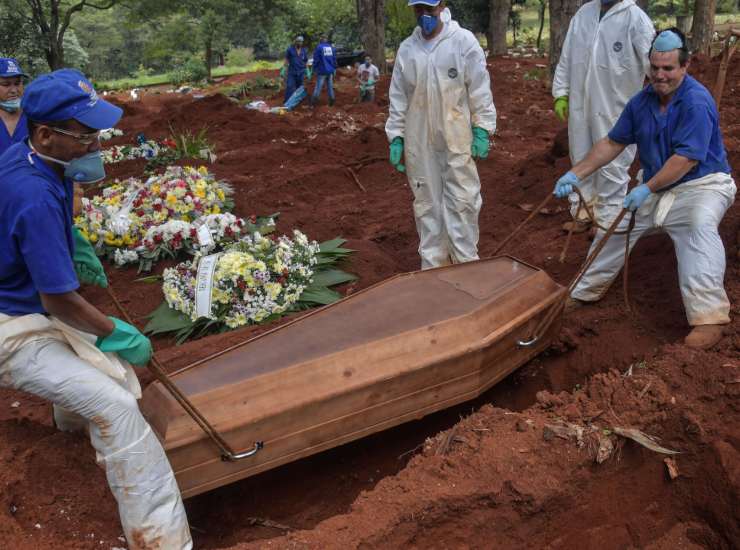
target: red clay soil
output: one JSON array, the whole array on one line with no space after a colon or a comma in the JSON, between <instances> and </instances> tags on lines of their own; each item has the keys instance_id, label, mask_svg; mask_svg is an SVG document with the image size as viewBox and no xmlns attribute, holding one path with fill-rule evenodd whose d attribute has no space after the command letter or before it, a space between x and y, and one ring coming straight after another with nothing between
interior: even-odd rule
<instances>
[{"instance_id":1,"label":"red clay soil","mask_svg":"<svg viewBox=\"0 0 740 550\"><path fill-rule=\"evenodd\" d=\"M740 391L740 263L738 247L740 207L733 206L720 227L728 258L726 282L733 308L725 339L710 352L691 351L680 343L688 330L678 289L673 246L662 236L644 239L632 255L630 289L635 315L626 311L619 280L601 303L568 313L560 339L547 351L477 400L189 500L186 504L198 548L443 548L731 548L740 546L738 493L740 482L738 395ZM206 128L219 156L211 170L234 185L237 214L280 212L279 231L299 228L317 241L343 235L356 252L347 268L360 276L357 282L342 289L348 294L397 273L418 268L417 239L406 180L389 166L383 127L387 111L387 78L382 79L375 104L356 104L357 92L349 74L338 81L338 108L301 109L284 117L247 111L224 97L145 93L141 102L123 102L123 143L139 132L159 139L174 130ZM82 436L57 433L51 426L48 403L5 389L0 394L0 483L0 540L5 548L125 548L114 504L88 442ZM544 72L545 60L493 59L490 68L500 124L491 157L479 163L484 199L481 215L481 256L486 256L528 215L519 205L539 203L569 166L562 125L554 119L547 83L532 77ZM560 228L566 212L537 216L527 231L508 246L509 253L545 269L562 284L575 274L589 244L587 235L575 235L565 263L557 261L566 239ZM169 338L156 339L157 356L173 369L271 327L249 328L175 347ZM140 325L161 300L159 286L133 282L135 269L107 269L113 289ZM721 112L725 143L735 172L740 166L740 58L736 58L727 77ZM681 453L674 458L680 475L671 481L662 456L614 434L614 427L640 428ZM565 422L585 428L583 443L559 437L547 426ZM698 58L690 70L712 88L718 63ZM112 166L112 176L140 176L144 163L131 161ZM117 314L103 291L88 289L84 294L107 313ZM594 461L595 449L607 439L614 445L613 456L598 466ZM360 190L346 170L352 166L367 192Z\"/></svg>"}]
</instances>

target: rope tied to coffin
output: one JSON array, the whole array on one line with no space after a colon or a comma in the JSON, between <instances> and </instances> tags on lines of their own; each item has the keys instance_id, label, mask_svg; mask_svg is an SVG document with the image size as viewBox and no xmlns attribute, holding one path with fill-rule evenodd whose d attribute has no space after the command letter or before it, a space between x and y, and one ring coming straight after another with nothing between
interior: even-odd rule
<instances>
[{"instance_id":1,"label":"rope tied to coffin","mask_svg":"<svg viewBox=\"0 0 740 550\"><path fill-rule=\"evenodd\" d=\"M177 386L167 374L163 366L153 354L147 365L148 369L185 411L214 443L220 451L222 459L226 461L236 461L253 456L264 447L264 442L257 441L252 449L241 452L235 452L223 437L200 411ZM107 288L109 296L125 321L135 327L134 321L118 299L110 285Z\"/></svg>"},{"instance_id":2,"label":"rope tied to coffin","mask_svg":"<svg viewBox=\"0 0 740 550\"><path fill-rule=\"evenodd\" d=\"M557 298L535 329L533 336L529 340L518 342L521 347L528 347L534 345L549 328L563 310L567 300L573 290L581 280L589 268L603 249L609 239L614 235L626 234L623 282L624 301L628 312L632 313L628 292L629 272L629 256L630 236L635 224L635 213L631 214L627 230L616 231L629 210L623 208L609 227L605 227L598 223L593 212L586 202L579 189L574 187L574 191L579 195L578 215L584 209L587 215L595 226L606 233L587 257L561 296ZM517 226L498 246L491 255L495 256L500 253L503 248L553 199L554 195L548 194L526 219ZM568 249L575 224L573 224L569 231L561 258L561 264Z\"/></svg>"}]
</instances>

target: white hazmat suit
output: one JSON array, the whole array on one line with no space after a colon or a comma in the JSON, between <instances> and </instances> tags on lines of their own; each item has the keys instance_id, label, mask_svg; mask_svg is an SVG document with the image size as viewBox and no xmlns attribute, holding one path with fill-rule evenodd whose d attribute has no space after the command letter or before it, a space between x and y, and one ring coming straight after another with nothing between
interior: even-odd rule
<instances>
[{"instance_id":1,"label":"white hazmat suit","mask_svg":"<svg viewBox=\"0 0 740 550\"><path fill-rule=\"evenodd\" d=\"M479 236L478 217L481 206L480 182L474 160L471 155L472 126L480 127L492 135L496 128L496 115L484 53L474 35L452 20L448 10L444 10L441 16L444 27L440 34L429 42L424 38L419 27L401 44L396 57L389 94L390 106L386 129L389 142L398 137L404 138L405 160L409 184L414 194L414 211L420 242L419 248L422 269L478 259L477 245Z\"/></svg>"},{"instance_id":2,"label":"white hazmat suit","mask_svg":"<svg viewBox=\"0 0 740 550\"><path fill-rule=\"evenodd\" d=\"M614 125L630 98L642 88L649 66L648 55L655 30L647 14L635 4L635 0L622 0L616 3L600 18L601 0L591 0L580 8L571 21L553 80L552 93L554 98L568 96L568 125L570 158L573 165L582 160L596 142L605 137ZM629 180L628 171L637 149L633 145L626 148L614 161L583 180L579 187L585 199L593 209L598 222L606 228L621 210Z\"/></svg>"}]
</instances>

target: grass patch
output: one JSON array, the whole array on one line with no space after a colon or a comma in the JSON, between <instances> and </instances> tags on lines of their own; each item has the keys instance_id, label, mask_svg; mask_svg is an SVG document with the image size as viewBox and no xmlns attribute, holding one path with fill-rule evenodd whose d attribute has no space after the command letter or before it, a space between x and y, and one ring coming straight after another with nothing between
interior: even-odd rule
<instances>
[{"instance_id":1,"label":"grass patch","mask_svg":"<svg viewBox=\"0 0 740 550\"><path fill-rule=\"evenodd\" d=\"M170 73L163 73L146 76L125 78L105 81L100 81L96 83L96 89L102 91L121 90L171 84ZM263 61L256 61L245 66L222 66L213 68L212 73L212 77L225 77L239 74L259 71L264 70L278 69L283 65L283 60L273 62Z\"/></svg>"}]
</instances>

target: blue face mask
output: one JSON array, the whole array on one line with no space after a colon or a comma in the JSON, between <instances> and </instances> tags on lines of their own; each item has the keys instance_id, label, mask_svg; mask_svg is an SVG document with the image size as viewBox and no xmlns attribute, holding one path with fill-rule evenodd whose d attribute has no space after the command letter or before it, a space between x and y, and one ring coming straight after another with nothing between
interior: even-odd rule
<instances>
[{"instance_id":1,"label":"blue face mask","mask_svg":"<svg viewBox=\"0 0 740 550\"><path fill-rule=\"evenodd\" d=\"M438 23L438 16L425 15L419 17L417 22L422 31L422 35L429 36L434 32L437 27Z\"/></svg>"},{"instance_id":2,"label":"blue face mask","mask_svg":"<svg viewBox=\"0 0 740 550\"><path fill-rule=\"evenodd\" d=\"M64 175L65 177L81 184L91 184L105 179L105 171L103 159L100 150L98 150L72 160L68 162L59 160L36 152L39 157L48 161L63 165L65 168Z\"/></svg>"},{"instance_id":3,"label":"blue face mask","mask_svg":"<svg viewBox=\"0 0 740 550\"><path fill-rule=\"evenodd\" d=\"M9 113L13 113L17 112L20 108L21 101L20 98L17 99L8 100L0 102L0 109L1 109Z\"/></svg>"}]
</instances>

